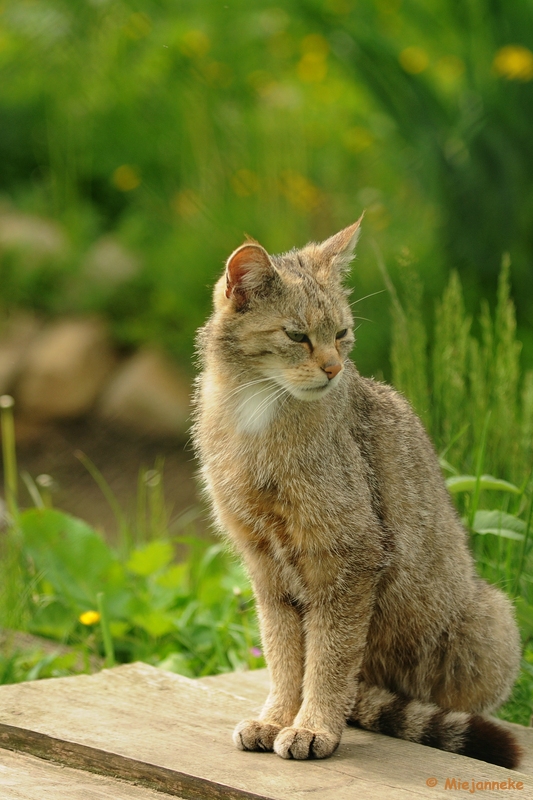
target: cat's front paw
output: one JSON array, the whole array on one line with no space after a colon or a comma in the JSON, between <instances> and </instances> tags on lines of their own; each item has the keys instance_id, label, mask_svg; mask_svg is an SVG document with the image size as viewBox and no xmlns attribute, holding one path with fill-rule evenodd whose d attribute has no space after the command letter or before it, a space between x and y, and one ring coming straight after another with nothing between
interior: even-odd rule
<instances>
[{"instance_id":1,"label":"cat's front paw","mask_svg":"<svg viewBox=\"0 0 533 800\"><path fill-rule=\"evenodd\" d=\"M259 721L261 720L248 719L240 722L236 727L233 734L233 742L240 750L263 751L272 751L276 737L282 729L280 725Z\"/></svg>"},{"instance_id":2,"label":"cat's front paw","mask_svg":"<svg viewBox=\"0 0 533 800\"><path fill-rule=\"evenodd\" d=\"M280 756L287 759L293 758L300 760L312 758L325 758L330 756L337 748L340 738L326 731L315 731L305 728L289 727L281 730L274 742L274 751Z\"/></svg>"}]
</instances>

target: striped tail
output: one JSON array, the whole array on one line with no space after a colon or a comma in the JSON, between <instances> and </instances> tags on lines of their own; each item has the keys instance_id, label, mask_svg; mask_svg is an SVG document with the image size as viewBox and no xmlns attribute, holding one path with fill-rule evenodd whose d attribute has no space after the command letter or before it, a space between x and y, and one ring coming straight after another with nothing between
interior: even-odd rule
<instances>
[{"instance_id":1,"label":"striped tail","mask_svg":"<svg viewBox=\"0 0 533 800\"><path fill-rule=\"evenodd\" d=\"M425 703L361 682L355 704L347 721L362 728L484 761L512 769L518 766L522 752L510 731L485 717L464 712L446 711L433 704Z\"/></svg>"}]
</instances>

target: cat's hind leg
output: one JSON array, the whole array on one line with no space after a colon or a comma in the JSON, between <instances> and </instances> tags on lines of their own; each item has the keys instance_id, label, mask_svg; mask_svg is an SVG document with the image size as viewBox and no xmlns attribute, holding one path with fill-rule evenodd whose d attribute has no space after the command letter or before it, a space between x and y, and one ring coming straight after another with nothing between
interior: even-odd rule
<instances>
[{"instance_id":1,"label":"cat's hind leg","mask_svg":"<svg viewBox=\"0 0 533 800\"><path fill-rule=\"evenodd\" d=\"M360 683L355 704L347 720L367 729L512 768L518 764L520 749L509 731L482 715L496 708L508 697L519 667L520 641L510 601L502 592L477 579L472 599L463 610L460 623L447 632L442 654L433 663L433 671L418 664L410 676L404 676L405 694L392 692L381 686L372 685L369 671ZM397 676L389 675L393 686Z\"/></svg>"},{"instance_id":2,"label":"cat's hind leg","mask_svg":"<svg viewBox=\"0 0 533 800\"><path fill-rule=\"evenodd\" d=\"M520 639L510 600L499 590L481 580L476 580L474 596L462 615L462 621L457 630L449 635L437 678L431 689L431 700L441 707L478 713L490 712L506 700L510 693L519 668L520 658Z\"/></svg>"}]
</instances>

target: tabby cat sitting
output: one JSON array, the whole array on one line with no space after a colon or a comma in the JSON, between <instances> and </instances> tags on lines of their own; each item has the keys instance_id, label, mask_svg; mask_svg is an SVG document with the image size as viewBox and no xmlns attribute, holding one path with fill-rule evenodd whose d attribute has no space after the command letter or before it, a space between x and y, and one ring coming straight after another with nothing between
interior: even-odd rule
<instances>
[{"instance_id":1,"label":"tabby cat sitting","mask_svg":"<svg viewBox=\"0 0 533 800\"><path fill-rule=\"evenodd\" d=\"M330 757L338 745L346 723L514 768L520 752L510 732L485 716L508 697L519 666L519 635L508 598L477 577L464 530L447 493L434 450L423 427L406 400L389 386L361 376L348 356L354 344L353 319L343 283L359 233L361 220L323 242L273 257L255 241L246 242L231 254L214 291L214 312L198 336L202 370L197 385L194 436L204 482L218 524L242 554L254 587L265 654L271 677L271 690L259 718L240 721L234 732L235 744L245 750L273 750L282 758Z\"/></svg>"}]
</instances>

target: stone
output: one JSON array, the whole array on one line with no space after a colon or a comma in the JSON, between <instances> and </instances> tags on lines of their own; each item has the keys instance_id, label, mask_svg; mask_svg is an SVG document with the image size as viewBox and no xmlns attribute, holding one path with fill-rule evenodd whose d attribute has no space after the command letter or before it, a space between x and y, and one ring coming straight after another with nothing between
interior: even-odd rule
<instances>
[{"instance_id":1,"label":"stone","mask_svg":"<svg viewBox=\"0 0 533 800\"><path fill-rule=\"evenodd\" d=\"M35 338L40 328L40 324L34 316L28 313L21 313L13 316L6 321L0 329L0 395L11 392L20 373L28 349L31 343Z\"/></svg>"},{"instance_id":2,"label":"stone","mask_svg":"<svg viewBox=\"0 0 533 800\"><path fill-rule=\"evenodd\" d=\"M118 241L113 237L108 235L101 238L93 245L87 254L82 266L82 272L92 281L99 285L114 287L134 276L139 271L141 264L139 258L128 250Z\"/></svg>"},{"instance_id":3,"label":"stone","mask_svg":"<svg viewBox=\"0 0 533 800\"><path fill-rule=\"evenodd\" d=\"M67 239L63 229L57 222L37 216L13 211L0 213L0 250L14 250L23 251L26 255L30 256L32 261L41 257L61 257L67 250Z\"/></svg>"},{"instance_id":4,"label":"stone","mask_svg":"<svg viewBox=\"0 0 533 800\"><path fill-rule=\"evenodd\" d=\"M155 435L183 437L186 433L189 425L190 409L190 383L180 372L173 362L156 349L147 348L141 350L125 362L118 370L104 390L98 405L99 412L104 416L134 428L140 432Z\"/></svg>"},{"instance_id":5,"label":"stone","mask_svg":"<svg viewBox=\"0 0 533 800\"><path fill-rule=\"evenodd\" d=\"M82 415L92 407L98 394L109 375L116 361L110 341L106 324L98 318L64 319L50 324L28 349L23 369L15 390L17 405L24 414L41 419L69 418Z\"/></svg>"}]
</instances>

